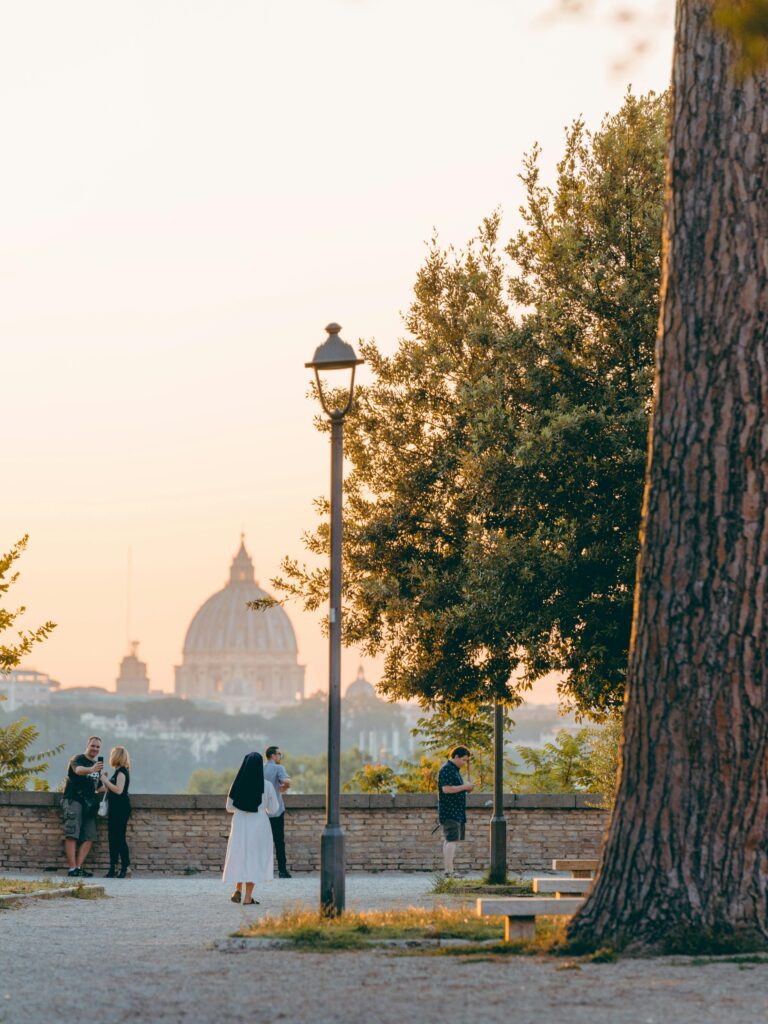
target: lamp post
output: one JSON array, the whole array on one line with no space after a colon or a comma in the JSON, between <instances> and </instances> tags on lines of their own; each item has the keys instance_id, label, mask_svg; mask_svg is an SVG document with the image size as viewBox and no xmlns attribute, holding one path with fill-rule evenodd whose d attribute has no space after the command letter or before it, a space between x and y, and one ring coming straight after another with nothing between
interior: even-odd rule
<instances>
[{"instance_id":1,"label":"lamp post","mask_svg":"<svg viewBox=\"0 0 768 1024\"><path fill-rule=\"evenodd\" d=\"M341 634L343 430L343 421L352 404L356 366L364 361L357 358L352 346L340 339L341 327L334 322L325 327L329 337L316 349L312 361L304 365L314 370L319 398L323 409L331 423L331 550L330 573L329 640L328 758L326 794L326 822L321 841L321 912L327 916L337 916L343 911L345 903L345 867L344 834L340 824L339 806L340 802ZM340 370L351 372L345 394L338 389L326 391L321 373Z\"/></svg>"},{"instance_id":2,"label":"lamp post","mask_svg":"<svg viewBox=\"0 0 768 1024\"><path fill-rule=\"evenodd\" d=\"M506 879L507 864L506 855L506 819L504 815L503 802L504 787L503 783L504 753L504 706L497 701L494 706L494 779L493 814L490 823L490 861L489 882L501 885Z\"/></svg>"}]
</instances>

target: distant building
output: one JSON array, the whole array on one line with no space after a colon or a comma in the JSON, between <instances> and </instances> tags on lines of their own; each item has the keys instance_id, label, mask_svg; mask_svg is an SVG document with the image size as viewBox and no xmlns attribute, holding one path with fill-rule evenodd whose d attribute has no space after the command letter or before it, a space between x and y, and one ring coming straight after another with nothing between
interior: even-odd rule
<instances>
[{"instance_id":1,"label":"distant building","mask_svg":"<svg viewBox=\"0 0 768 1024\"><path fill-rule=\"evenodd\" d=\"M404 753L413 751L413 742L404 724L404 706L386 701L378 696L374 685L365 678L363 666L360 665L355 679L347 686L344 696L344 719L359 736L358 747L375 761L396 764Z\"/></svg>"},{"instance_id":2,"label":"distant building","mask_svg":"<svg viewBox=\"0 0 768 1024\"><path fill-rule=\"evenodd\" d=\"M182 664L175 669L175 691L178 696L199 700L217 701L230 713L269 713L304 696L304 667L299 665L296 638L290 619L281 607L274 606L260 612L249 609L246 603L270 596L256 583L253 564L241 537L241 545L232 563L228 584L204 603L193 618L185 637Z\"/></svg>"},{"instance_id":3,"label":"distant building","mask_svg":"<svg viewBox=\"0 0 768 1024\"><path fill-rule=\"evenodd\" d=\"M47 674L31 670L14 669L7 675L0 674L0 694L7 699L0 702L0 711L13 712L19 707L41 706L50 704L51 693L59 689L60 683L51 679Z\"/></svg>"},{"instance_id":4,"label":"distant building","mask_svg":"<svg viewBox=\"0 0 768 1024\"><path fill-rule=\"evenodd\" d=\"M116 690L119 695L130 696L149 696L150 683L147 673L147 665L138 659L138 642L132 641L130 653L121 660L119 675L116 680Z\"/></svg>"},{"instance_id":5,"label":"distant building","mask_svg":"<svg viewBox=\"0 0 768 1024\"><path fill-rule=\"evenodd\" d=\"M365 679L364 674L363 666L360 664L356 679L348 685L345 694L345 698L352 698L365 697L377 699L375 686Z\"/></svg>"}]
</instances>

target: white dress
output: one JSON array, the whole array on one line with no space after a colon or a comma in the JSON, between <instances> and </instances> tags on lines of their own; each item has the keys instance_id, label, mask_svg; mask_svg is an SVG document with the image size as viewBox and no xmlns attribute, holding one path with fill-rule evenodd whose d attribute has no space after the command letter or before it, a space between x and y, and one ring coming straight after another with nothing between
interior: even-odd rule
<instances>
[{"instance_id":1,"label":"white dress","mask_svg":"<svg viewBox=\"0 0 768 1024\"><path fill-rule=\"evenodd\" d=\"M265 779L263 800L256 812L247 812L234 808L231 798L227 798L226 808L233 816L222 877L224 881L261 883L273 879L273 839L268 815L276 813L280 807L273 785Z\"/></svg>"}]
</instances>

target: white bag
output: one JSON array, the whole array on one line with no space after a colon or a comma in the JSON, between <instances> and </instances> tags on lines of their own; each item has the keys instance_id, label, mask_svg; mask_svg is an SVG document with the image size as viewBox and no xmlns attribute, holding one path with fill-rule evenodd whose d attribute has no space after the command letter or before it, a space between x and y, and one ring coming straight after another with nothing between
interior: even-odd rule
<instances>
[{"instance_id":1,"label":"white bag","mask_svg":"<svg viewBox=\"0 0 768 1024\"><path fill-rule=\"evenodd\" d=\"M100 803L96 814L100 817L107 817L108 813L108 803L107 794L105 793Z\"/></svg>"}]
</instances>

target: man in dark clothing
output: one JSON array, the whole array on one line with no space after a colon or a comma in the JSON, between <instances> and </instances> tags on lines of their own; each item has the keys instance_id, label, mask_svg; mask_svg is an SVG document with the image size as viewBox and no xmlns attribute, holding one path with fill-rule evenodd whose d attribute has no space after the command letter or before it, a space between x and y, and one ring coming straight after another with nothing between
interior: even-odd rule
<instances>
[{"instance_id":1,"label":"man in dark clothing","mask_svg":"<svg viewBox=\"0 0 768 1024\"><path fill-rule=\"evenodd\" d=\"M72 757L69 762L66 785L61 804L64 822L66 860L70 877L91 877L92 873L85 870L83 866L97 833L94 800L96 794L105 791L98 787L100 765L97 760L102 742L98 736L90 736L84 753Z\"/></svg>"},{"instance_id":2,"label":"man in dark clothing","mask_svg":"<svg viewBox=\"0 0 768 1024\"><path fill-rule=\"evenodd\" d=\"M285 806L283 795L291 785L291 780L286 770L282 765L282 753L278 747L273 745L266 748L266 760L264 764L264 778L273 784L278 800L278 813L269 816L278 868L278 878L290 878L291 875L287 868L284 831L285 813Z\"/></svg>"},{"instance_id":3,"label":"man in dark clothing","mask_svg":"<svg viewBox=\"0 0 768 1024\"><path fill-rule=\"evenodd\" d=\"M469 764L470 752L466 747L460 746L454 749L445 764L441 767L438 778L438 818L443 831L443 847L444 865L446 876L452 876L457 841L463 841L465 837L466 811L466 794L474 789L472 782L464 782L460 770Z\"/></svg>"}]
</instances>

